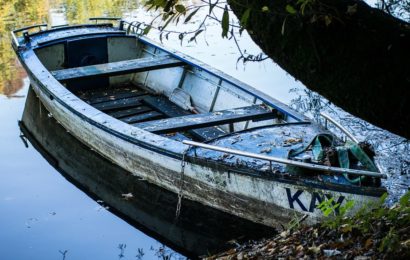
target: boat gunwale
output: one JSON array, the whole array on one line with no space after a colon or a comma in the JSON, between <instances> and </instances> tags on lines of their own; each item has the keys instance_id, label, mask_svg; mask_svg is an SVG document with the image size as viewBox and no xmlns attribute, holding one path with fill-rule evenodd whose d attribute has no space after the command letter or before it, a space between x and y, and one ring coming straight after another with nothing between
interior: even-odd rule
<instances>
[{"instance_id":1,"label":"boat gunwale","mask_svg":"<svg viewBox=\"0 0 410 260\"><path fill-rule=\"evenodd\" d=\"M30 76L31 79L35 81L40 89L48 96L53 96L53 101L55 100L72 113L88 123L112 135L145 149L176 159L181 160L185 151L190 146L177 141L158 135L149 132L120 121L94 108L85 102L68 90L58 81L53 77L51 73L38 58L35 52L36 48L28 45L26 49L17 48L13 45L21 62ZM228 168L228 172L240 173L252 177L262 178L268 180L295 184L303 186L312 186L314 181L316 186L321 184L315 180L308 183L300 181L309 179L301 176L294 176L290 179L286 179L288 176L284 174L277 176L272 175L266 176L263 171L252 169L238 171L237 167L233 172L232 167ZM374 189L375 194L385 190L384 187L351 186L347 185L324 183L326 185L318 187L328 190L343 191L350 193L365 195L370 195L368 189ZM200 165L208 167L213 164L218 166L227 167L225 163L209 160L205 160ZM183 54L183 58L178 56L179 52L175 52L163 50L176 58L181 58L185 59L190 57ZM167 144L166 147L153 144L148 137L151 137L154 142L161 140ZM139 138L131 133L136 129L145 134L143 138ZM212 74L223 78L227 74L218 75L219 70L213 69L214 71L205 70ZM70 102L78 102L76 107L70 106L69 102L63 100L61 97L68 98ZM188 156L189 161L200 162L202 159L194 157ZM60 96L55 93L62 90L67 91L66 95ZM111 122L114 126L119 125L122 131L108 126ZM179 151L168 149L174 145L179 148ZM140 39L138 36L118 35L118 37L134 37ZM256 90L254 96L259 98L260 91ZM201 69L202 62L193 66ZM158 48L160 46L147 42L147 44ZM37 67L34 66L35 70L30 69L34 65L29 63L36 63ZM125 128L130 128L130 134L126 133ZM91 117L89 110L96 112ZM67 29L67 27L56 28L59 29ZM191 58L190 63L196 60ZM308 120L304 123L309 123L312 121ZM39 71L44 74L41 77ZM255 88L249 86L252 90ZM270 99L274 99L270 97L265 94ZM82 112L82 110L89 114ZM97 115L99 120L96 119ZM98 122L103 121L104 123Z\"/></svg>"},{"instance_id":2,"label":"boat gunwale","mask_svg":"<svg viewBox=\"0 0 410 260\"><path fill-rule=\"evenodd\" d=\"M94 36L108 36L111 38L117 38L115 37L124 38L135 38L135 36L131 35L127 35L121 32L113 32L112 34L108 34L105 32L103 33L99 33L101 34L95 33L86 34L74 36L71 36L74 37L77 39L91 39L96 37ZM71 37L66 37L68 38L51 40L42 44L36 46L33 50L39 50L58 44L63 43L68 39Z\"/></svg>"},{"instance_id":3,"label":"boat gunwale","mask_svg":"<svg viewBox=\"0 0 410 260\"><path fill-rule=\"evenodd\" d=\"M70 26L70 25L58 27L42 30L29 34L30 40L29 42L25 42L24 37L20 36L18 37L13 33L21 29L17 29L12 31L12 37L15 37L15 39L12 43L12 47L19 50L25 48L23 47L28 47L33 48L33 46L38 46L47 45L54 42L59 40L60 38L53 39L43 42L39 42L35 40L33 41L33 38L40 37L45 34L49 34L69 29L88 29L86 28L101 29L108 28L112 29L112 33L117 34L121 33L122 35L126 35L125 31L120 31L116 28L110 23L103 23L99 24L94 24L74 25ZM100 32L99 34L108 34L111 32L106 31L104 32ZM73 35L72 37L81 37L81 35ZM69 39L71 37L68 36L64 39ZM91 35L94 33L91 33L87 35ZM87 34L82 34L85 36Z\"/></svg>"},{"instance_id":4,"label":"boat gunwale","mask_svg":"<svg viewBox=\"0 0 410 260\"><path fill-rule=\"evenodd\" d=\"M34 49L39 49L43 47L46 47L51 46L57 44L61 42L64 42L73 38L76 39L92 38L101 37L108 37L106 36L115 37L127 36L122 32L114 31L112 32L99 32L101 33L96 32L92 33L77 35L68 36L64 38L60 39L56 39L42 42L36 42L36 46Z\"/></svg>"},{"instance_id":5,"label":"boat gunwale","mask_svg":"<svg viewBox=\"0 0 410 260\"><path fill-rule=\"evenodd\" d=\"M234 173L261 179L268 181L274 181L282 183L311 188L347 193L352 194L363 195L373 197L379 197L388 190L383 187L362 186L344 185L323 181L322 183L315 180L310 180L305 176L299 176L281 173L268 172L264 171L260 171L248 168L242 168L236 167L233 171L231 166L227 163L199 157L187 156L186 161L201 166ZM212 167L212 165L216 165L216 167ZM333 176L332 174L327 176Z\"/></svg>"},{"instance_id":6,"label":"boat gunwale","mask_svg":"<svg viewBox=\"0 0 410 260\"><path fill-rule=\"evenodd\" d=\"M112 23L100 23L98 24L84 24L72 25L56 27L51 27L50 29L38 31L33 33L29 34L30 37L37 37L45 33L51 33L59 31L61 31L69 29L73 29L92 28L100 28L106 27L114 29L116 29Z\"/></svg>"}]
</instances>

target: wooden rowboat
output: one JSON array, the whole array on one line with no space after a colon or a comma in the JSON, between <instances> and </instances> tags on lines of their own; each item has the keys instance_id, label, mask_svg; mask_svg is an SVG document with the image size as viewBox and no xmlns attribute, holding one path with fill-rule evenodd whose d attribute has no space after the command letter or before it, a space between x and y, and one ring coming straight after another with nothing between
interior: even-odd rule
<instances>
[{"instance_id":1,"label":"wooden rowboat","mask_svg":"<svg viewBox=\"0 0 410 260\"><path fill-rule=\"evenodd\" d=\"M348 201L354 201L352 212L381 196L386 190L380 186L380 178L385 177L374 164L371 154L352 142L344 142L329 131L271 97L203 63L176 51L167 49L143 36L130 33L135 25L121 20L118 27L111 24L99 24L67 26L43 30L47 25L37 25L12 31L13 48L28 73L33 89L49 112L69 132L86 145L114 163L137 176L186 198L252 221L272 226L287 222L296 216L307 216L306 223L315 223L324 216L316 206L327 199L335 213ZM176 209L177 216L181 206L179 202ZM29 33L36 28L40 28L37 32Z\"/></svg>"},{"instance_id":2,"label":"wooden rowboat","mask_svg":"<svg viewBox=\"0 0 410 260\"><path fill-rule=\"evenodd\" d=\"M190 200L184 199L181 214L176 221L175 216L175 206L178 200L178 195L157 186L141 180L116 165L109 162L94 152L77 140L52 118L49 118L44 107L40 102L33 90L30 88L27 97L22 118L19 124L24 142L28 141L61 175L83 192L113 213L128 223L161 243L186 256L190 259L196 259L202 255L216 254L230 248L230 241L234 240L255 239L272 236L277 232L273 229L223 212ZM125 199L123 194L133 194ZM45 113L38 113L39 109Z\"/></svg>"}]
</instances>

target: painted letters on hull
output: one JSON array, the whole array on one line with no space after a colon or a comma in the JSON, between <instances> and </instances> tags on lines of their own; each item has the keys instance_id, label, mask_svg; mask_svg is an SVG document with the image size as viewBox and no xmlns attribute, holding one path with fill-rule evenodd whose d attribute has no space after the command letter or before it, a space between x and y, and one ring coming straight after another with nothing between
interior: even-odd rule
<instances>
[{"instance_id":1,"label":"painted letters on hull","mask_svg":"<svg viewBox=\"0 0 410 260\"><path fill-rule=\"evenodd\" d=\"M289 208L293 209L297 209L301 211L313 213L315 210L321 211L316 207L325 200L330 200L330 202L335 208L335 213L339 215L339 209L342 204L345 200L345 196L341 195L338 197L334 197L332 194L326 193L319 194L321 193L314 191L315 192L310 192L302 190L297 190L292 192L291 188L285 188L288 201L289 205Z\"/></svg>"}]
</instances>

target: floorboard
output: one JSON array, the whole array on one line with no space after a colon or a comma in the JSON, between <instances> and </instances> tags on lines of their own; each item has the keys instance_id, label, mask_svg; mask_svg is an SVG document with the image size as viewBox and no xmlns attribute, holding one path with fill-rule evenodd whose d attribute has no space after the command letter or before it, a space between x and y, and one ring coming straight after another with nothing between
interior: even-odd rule
<instances>
[{"instance_id":1,"label":"floorboard","mask_svg":"<svg viewBox=\"0 0 410 260\"><path fill-rule=\"evenodd\" d=\"M131 116L129 117L121 118L120 120L129 124L132 124L146 121L159 119L164 117L163 114L156 111L152 111L145 113Z\"/></svg>"},{"instance_id":2,"label":"floorboard","mask_svg":"<svg viewBox=\"0 0 410 260\"><path fill-rule=\"evenodd\" d=\"M78 97L86 101L92 99L106 97L114 95L130 93L131 92L136 93L134 92L138 92L142 91L134 87L118 87L116 88L105 88L97 89L89 91L80 91L75 93Z\"/></svg>"},{"instance_id":3,"label":"floorboard","mask_svg":"<svg viewBox=\"0 0 410 260\"><path fill-rule=\"evenodd\" d=\"M101 111L105 112L107 111L120 109L129 108L140 106L142 105L139 97L134 97L130 98L111 101L100 103L93 105L95 108Z\"/></svg>"},{"instance_id":4,"label":"floorboard","mask_svg":"<svg viewBox=\"0 0 410 260\"><path fill-rule=\"evenodd\" d=\"M115 118L119 119L121 118L130 116L143 113L148 112L152 110L150 107L144 106L139 106L137 107L128 109L117 111L111 112L107 112L107 114Z\"/></svg>"},{"instance_id":5,"label":"floorboard","mask_svg":"<svg viewBox=\"0 0 410 260\"><path fill-rule=\"evenodd\" d=\"M185 131L195 129L239 122L250 120L255 120L272 119L276 117L276 113L264 108L259 105L254 105L246 107L201 114L195 114L171 118L163 119L139 124L136 126L148 131L159 134L163 134L172 132Z\"/></svg>"},{"instance_id":6,"label":"floorboard","mask_svg":"<svg viewBox=\"0 0 410 260\"><path fill-rule=\"evenodd\" d=\"M89 99L88 102L89 104L93 105L104 102L117 100L134 97L138 97L146 95L146 92L138 91L133 91L135 92L131 92L125 93L115 94L107 96Z\"/></svg>"}]
</instances>

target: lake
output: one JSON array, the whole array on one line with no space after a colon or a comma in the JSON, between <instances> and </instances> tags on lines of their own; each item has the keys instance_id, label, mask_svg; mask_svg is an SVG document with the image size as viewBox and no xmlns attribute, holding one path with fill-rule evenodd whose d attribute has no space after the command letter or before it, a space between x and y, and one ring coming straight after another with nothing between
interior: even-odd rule
<instances>
[{"instance_id":1,"label":"lake","mask_svg":"<svg viewBox=\"0 0 410 260\"><path fill-rule=\"evenodd\" d=\"M2 259L147 259L167 257L174 259L196 256L205 252L207 247L217 251L219 245L223 248L228 240L240 237L242 233L250 237L263 236L265 231L248 223L235 222L227 216L211 210L202 213L200 205L184 201L185 212L180 223L172 222L177 199L171 194L142 182L127 187L127 178L114 177L112 185L97 178L94 171L100 171L105 175L121 176L123 172L80 144L51 119L29 88L29 82L25 72L19 64L10 46L9 30L35 23L47 22L52 25L83 23L93 16L119 16L131 20L150 21L155 15L146 12L137 1L112 1L98 0L86 1L70 0L38 1L30 0L22 1L12 0L0 4L0 118L1 122L0 143L0 255ZM409 145L407 141L376 128L347 114L339 109L327 105L324 99L309 91L269 60L258 63L237 64L238 50L232 41L221 39L221 29L219 23L210 21L206 32L195 42L181 44L175 35L164 41L165 45L182 51L235 77L300 110L314 115L315 109L324 109L332 113L362 140L370 140L379 153L378 163L389 173L389 179L383 184L388 187L392 202L409 187ZM250 53L258 54L260 51L245 34L240 39L239 44ZM18 123L22 119L38 135L31 137L21 137L25 127ZM118 195L129 193L141 195L141 200L129 200ZM96 185L103 190L104 198L96 196ZM201 20L194 20L185 29L195 28ZM158 33L153 30L148 37L158 41ZM80 184L72 176L86 176ZM320 107L310 106L312 100L319 101ZM145 199L142 194L149 194ZM112 193L118 196L108 196Z\"/></svg>"}]
</instances>

